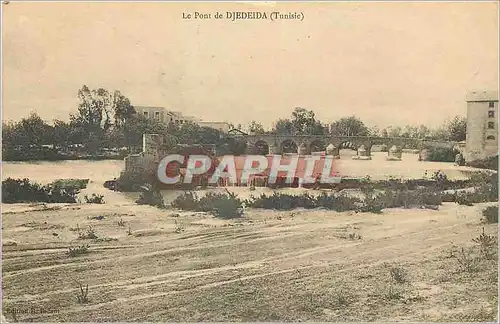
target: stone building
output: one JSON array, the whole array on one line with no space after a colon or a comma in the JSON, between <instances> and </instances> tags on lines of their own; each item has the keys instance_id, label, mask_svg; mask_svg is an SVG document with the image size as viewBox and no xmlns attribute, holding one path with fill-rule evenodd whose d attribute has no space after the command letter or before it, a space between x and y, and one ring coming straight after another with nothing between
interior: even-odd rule
<instances>
[{"instance_id":1,"label":"stone building","mask_svg":"<svg viewBox=\"0 0 500 324\"><path fill-rule=\"evenodd\" d=\"M479 159L482 159L493 156L498 155L498 91L472 91L467 94L467 129L465 153L465 158L467 162Z\"/></svg>"},{"instance_id":2,"label":"stone building","mask_svg":"<svg viewBox=\"0 0 500 324\"><path fill-rule=\"evenodd\" d=\"M212 128L224 133L228 132L230 127L229 123L225 122L213 122L203 121L198 118L192 116L188 116L184 115L180 112L173 111L169 110L164 107L148 106L134 106L137 114L141 115L148 119L152 120L156 120L161 122L167 124L171 122L175 124L181 125L187 122L192 122L197 124L203 127L207 127Z\"/></svg>"},{"instance_id":3,"label":"stone building","mask_svg":"<svg viewBox=\"0 0 500 324\"><path fill-rule=\"evenodd\" d=\"M182 124L188 122L199 122L200 120L195 117L191 116L186 116L179 112L169 110L164 107L148 106L134 106L135 110L136 110L137 114L141 115L148 119L157 120L164 123L169 123L171 122L177 124Z\"/></svg>"}]
</instances>

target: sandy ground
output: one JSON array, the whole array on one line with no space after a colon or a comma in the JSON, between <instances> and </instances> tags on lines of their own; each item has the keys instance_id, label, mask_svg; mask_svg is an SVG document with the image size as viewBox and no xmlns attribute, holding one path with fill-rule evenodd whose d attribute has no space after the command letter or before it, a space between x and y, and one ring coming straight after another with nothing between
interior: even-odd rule
<instances>
[{"instance_id":1,"label":"sandy ground","mask_svg":"<svg viewBox=\"0 0 500 324\"><path fill-rule=\"evenodd\" d=\"M8 321L13 321L12 309L17 310L16 321L276 321L492 321L496 319L497 290L497 255L491 260L481 260L477 272L460 271L458 260L450 256L451 246L470 247L476 244L471 241L485 228L486 233L497 236L497 226L480 224L481 211L488 203L467 207L446 203L438 211L387 209L381 214L342 213L320 210L298 210L291 212L246 209L244 218L237 220L219 220L202 213L189 213L136 205L131 201L126 204L82 205L31 205L25 204L3 205L3 294L4 314ZM407 273L407 282L398 283L390 277L390 267L398 267ZM98 240L79 240L77 233L91 225L98 236ZM75 257L67 255L69 246L90 245L87 254ZM88 286L88 304L77 303L78 282ZM105 216L100 220L91 218L96 216Z\"/></svg>"}]
</instances>

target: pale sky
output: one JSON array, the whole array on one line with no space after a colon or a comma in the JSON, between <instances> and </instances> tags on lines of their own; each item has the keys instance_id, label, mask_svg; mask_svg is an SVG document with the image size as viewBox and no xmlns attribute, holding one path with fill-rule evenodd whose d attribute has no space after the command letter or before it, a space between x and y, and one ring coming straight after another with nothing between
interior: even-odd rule
<instances>
[{"instance_id":1,"label":"pale sky","mask_svg":"<svg viewBox=\"0 0 500 324\"><path fill-rule=\"evenodd\" d=\"M446 118L466 113L465 93L472 89L498 89L498 6L496 2L386 3L284 3L263 5L216 3L18 3L13 1L3 7L3 120L17 120L34 110L45 119L67 119L70 112L76 111L78 89L85 84L92 88L103 87L109 90L119 90L136 105L162 106L207 120L247 124L251 120L261 121L267 128L276 119L289 116L295 106L310 109L326 123L344 116L357 115L369 125L387 126L424 123L434 127ZM235 11L284 12L303 12L305 20L245 20L233 22L226 20L182 20L182 13Z\"/></svg>"}]
</instances>

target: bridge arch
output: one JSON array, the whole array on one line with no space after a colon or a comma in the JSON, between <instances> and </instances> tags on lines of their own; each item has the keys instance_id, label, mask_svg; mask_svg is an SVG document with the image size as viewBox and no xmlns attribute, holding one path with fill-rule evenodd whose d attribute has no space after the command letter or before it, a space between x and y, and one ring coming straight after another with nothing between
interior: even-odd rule
<instances>
[{"instance_id":1,"label":"bridge arch","mask_svg":"<svg viewBox=\"0 0 500 324\"><path fill-rule=\"evenodd\" d=\"M254 150L254 154L259 155L265 155L269 154L269 146L270 146L267 141L263 140L259 140L253 144Z\"/></svg>"},{"instance_id":2,"label":"bridge arch","mask_svg":"<svg viewBox=\"0 0 500 324\"><path fill-rule=\"evenodd\" d=\"M329 143L328 144L326 140L320 138L316 138L311 141L309 145L309 151L312 152L316 152L325 151L326 148Z\"/></svg>"},{"instance_id":3,"label":"bridge arch","mask_svg":"<svg viewBox=\"0 0 500 324\"><path fill-rule=\"evenodd\" d=\"M298 145L295 140L291 138L286 138L288 139L284 139L279 145L280 151L282 154L285 153L297 153L298 149Z\"/></svg>"}]
</instances>

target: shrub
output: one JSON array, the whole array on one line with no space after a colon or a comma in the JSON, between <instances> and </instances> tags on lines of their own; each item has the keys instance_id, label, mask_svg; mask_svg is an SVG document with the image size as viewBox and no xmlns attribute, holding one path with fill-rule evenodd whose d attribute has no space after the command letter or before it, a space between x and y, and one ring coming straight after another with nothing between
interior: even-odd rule
<instances>
[{"instance_id":1,"label":"shrub","mask_svg":"<svg viewBox=\"0 0 500 324\"><path fill-rule=\"evenodd\" d=\"M384 295L385 299L390 300L399 300L403 298L404 297L404 293L400 288L395 286L391 284L390 283L387 287Z\"/></svg>"},{"instance_id":2,"label":"shrub","mask_svg":"<svg viewBox=\"0 0 500 324\"><path fill-rule=\"evenodd\" d=\"M428 156L427 160L429 161L438 162L455 162L455 158L458 153L461 153L457 150L452 148L446 148L430 147L432 148L428 148Z\"/></svg>"},{"instance_id":3,"label":"shrub","mask_svg":"<svg viewBox=\"0 0 500 324\"><path fill-rule=\"evenodd\" d=\"M88 253L88 251L89 245L80 245L82 246L74 247L69 247L68 251L68 255L71 257L74 257Z\"/></svg>"},{"instance_id":4,"label":"shrub","mask_svg":"<svg viewBox=\"0 0 500 324\"><path fill-rule=\"evenodd\" d=\"M8 178L2 182L2 203L9 203L34 202L57 203L76 203L76 196L79 192L79 188L69 187L64 188L51 185L51 184L44 186L34 182L33 183L28 179L16 179Z\"/></svg>"},{"instance_id":5,"label":"shrub","mask_svg":"<svg viewBox=\"0 0 500 324\"><path fill-rule=\"evenodd\" d=\"M139 197L136 201L137 204L142 205L148 205L160 208L164 208L165 206L164 200L162 195L160 191L151 187L151 186L146 187L148 188L143 189Z\"/></svg>"},{"instance_id":6,"label":"shrub","mask_svg":"<svg viewBox=\"0 0 500 324\"><path fill-rule=\"evenodd\" d=\"M344 307L349 305L356 300L356 296L351 293L351 289L346 289L342 287L340 287L334 291L333 298L334 305L337 307Z\"/></svg>"},{"instance_id":7,"label":"shrub","mask_svg":"<svg viewBox=\"0 0 500 324\"><path fill-rule=\"evenodd\" d=\"M271 195L262 194L258 197L252 197L244 202L248 207L282 210L290 210L296 208L304 208L311 209L320 207L341 212L342 211L354 210L360 207L356 204L362 203L360 199L355 197L348 197L345 195L338 195L328 194L324 192L321 195L313 196L307 193L299 196L275 192Z\"/></svg>"},{"instance_id":8,"label":"shrub","mask_svg":"<svg viewBox=\"0 0 500 324\"><path fill-rule=\"evenodd\" d=\"M184 226L180 223L177 222L177 219L175 222L175 230L174 228L175 233L179 234L184 231Z\"/></svg>"},{"instance_id":9,"label":"shrub","mask_svg":"<svg viewBox=\"0 0 500 324\"><path fill-rule=\"evenodd\" d=\"M82 232L79 232L78 237L79 235L79 239L97 239L98 237L96 234L96 233L92 227L93 226L88 226L90 227L86 230Z\"/></svg>"},{"instance_id":10,"label":"shrub","mask_svg":"<svg viewBox=\"0 0 500 324\"><path fill-rule=\"evenodd\" d=\"M478 270L478 259L471 254L473 253L469 250L466 250L462 247L460 250L451 252L451 256L456 259L460 270L462 271L469 272L474 272Z\"/></svg>"},{"instance_id":11,"label":"shrub","mask_svg":"<svg viewBox=\"0 0 500 324\"><path fill-rule=\"evenodd\" d=\"M373 190L366 190L364 191L365 197L364 203L361 209L362 212L364 212L381 213L383 208L384 208L384 204L381 200L376 197Z\"/></svg>"},{"instance_id":12,"label":"shrub","mask_svg":"<svg viewBox=\"0 0 500 324\"><path fill-rule=\"evenodd\" d=\"M391 266L389 269L390 276L395 282L400 284L407 283L409 280L408 272L404 268L397 266Z\"/></svg>"},{"instance_id":13,"label":"shrub","mask_svg":"<svg viewBox=\"0 0 500 324\"><path fill-rule=\"evenodd\" d=\"M488 260L492 259L495 253L496 249L495 247L496 243L495 237L490 235L486 235L484 231L484 226L483 229L482 233L479 237L472 239L473 242L478 244L480 249L480 252L483 257Z\"/></svg>"},{"instance_id":14,"label":"shrub","mask_svg":"<svg viewBox=\"0 0 500 324\"><path fill-rule=\"evenodd\" d=\"M489 206L482 211L483 218L483 222L488 223L498 223L498 206Z\"/></svg>"},{"instance_id":15,"label":"shrub","mask_svg":"<svg viewBox=\"0 0 500 324\"><path fill-rule=\"evenodd\" d=\"M212 212L215 217L226 219L241 217L243 213L242 204L241 200L237 198L235 194L231 193L227 195L223 195L216 199L212 203Z\"/></svg>"},{"instance_id":16,"label":"shrub","mask_svg":"<svg viewBox=\"0 0 500 324\"><path fill-rule=\"evenodd\" d=\"M64 189L71 188L84 189L88 186L89 179L61 179L54 181L51 185L55 188L60 188Z\"/></svg>"},{"instance_id":17,"label":"shrub","mask_svg":"<svg viewBox=\"0 0 500 324\"><path fill-rule=\"evenodd\" d=\"M233 193L226 190L226 193L217 193L209 192L200 199L194 192L187 192L175 198L172 203L172 207L186 210L208 212L212 214L216 217L225 219L239 217L243 214L242 205L242 201Z\"/></svg>"},{"instance_id":18,"label":"shrub","mask_svg":"<svg viewBox=\"0 0 500 324\"><path fill-rule=\"evenodd\" d=\"M91 197L88 197L86 194L84 197L85 203L96 204L104 204L105 202L103 198L105 197L102 195L98 195L94 193L93 193Z\"/></svg>"},{"instance_id":19,"label":"shrub","mask_svg":"<svg viewBox=\"0 0 500 324\"><path fill-rule=\"evenodd\" d=\"M491 157L485 159L472 161L466 164L468 166L476 168L489 169L494 170L498 170L499 166L498 161L498 154L497 156Z\"/></svg>"},{"instance_id":20,"label":"shrub","mask_svg":"<svg viewBox=\"0 0 500 324\"><path fill-rule=\"evenodd\" d=\"M381 194L378 198L382 201L384 208L394 208L398 207L407 208L417 208L428 205L434 206L438 206L442 204L442 200L441 195L437 192L424 189L420 189L416 190L397 190L399 191L388 190Z\"/></svg>"},{"instance_id":21,"label":"shrub","mask_svg":"<svg viewBox=\"0 0 500 324\"><path fill-rule=\"evenodd\" d=\"M88 295L88 285L87 283L84 290L83 284L77 281L78 288L79 288L76 293L76 295L78 303L83 304L85 304L89 302Z\"/></svg>"},{"instance_id":22,"label":"shrub","mask_svg":"<svg viewBox=\"0 0 500 324\"><path fill-rule=\"evenodd\" d=\"M171 204L172 207L184 210L193 211L195 211L199 209L199 200L195 192L184 192L183 194L176 197Z\"/></svg>"}]
</instances>

